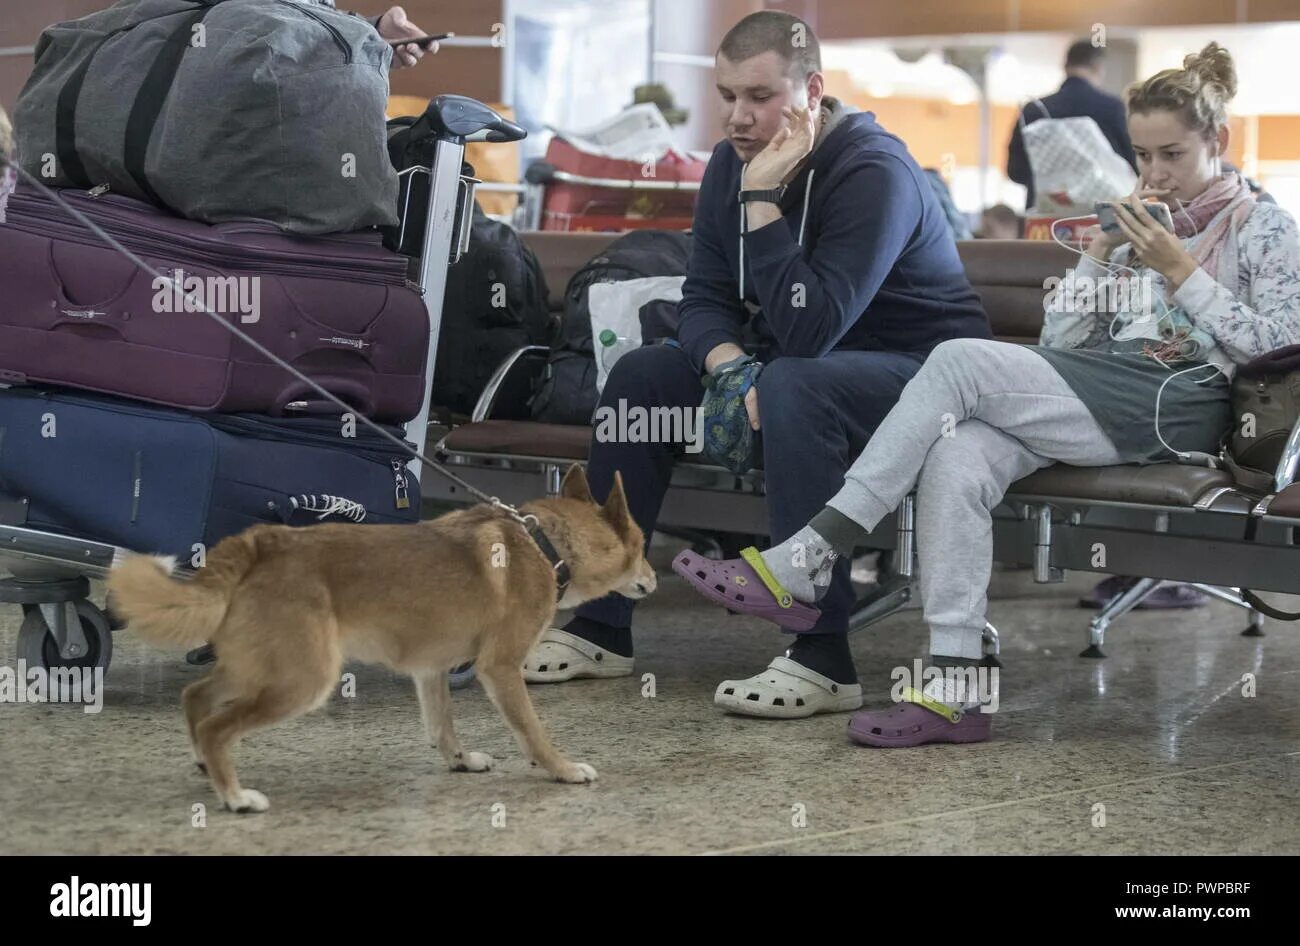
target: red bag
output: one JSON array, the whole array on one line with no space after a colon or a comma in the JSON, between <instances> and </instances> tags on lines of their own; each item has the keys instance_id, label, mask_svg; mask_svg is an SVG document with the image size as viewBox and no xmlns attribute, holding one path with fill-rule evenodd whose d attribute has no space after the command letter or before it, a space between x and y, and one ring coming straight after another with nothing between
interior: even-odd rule
<instances>
[{"instance_id":1,"label":"red bag","mask_svg":"<svg viewBox=\"0 0 1300 946\"><path fill-rule=\"evenodd\" d=\"M552 181L546 184L541 229L568 231L617 231L643 228L687 230L691 227L699 185L708 162L671 150L657 160L644 162L604 157L583 151L557 135L549 142L546 159L556 170L585 178L620 182L606 185ZM637 188L642 183L686 185L680 189L656 187Z\"/></svg>"}]
</instances>

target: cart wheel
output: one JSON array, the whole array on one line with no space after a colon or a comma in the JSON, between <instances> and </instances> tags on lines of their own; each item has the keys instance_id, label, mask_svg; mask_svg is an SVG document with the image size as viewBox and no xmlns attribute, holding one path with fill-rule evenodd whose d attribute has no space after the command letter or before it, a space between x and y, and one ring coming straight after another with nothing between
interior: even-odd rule
<instances>
[{"instance_id":1,"label":"cart wheel","mask_svg":"<svg viewBox=\"0 0 1300 946\"><path fill-rule=\"evenodd\" d=\"M75 657L65 658L60 655L58 644L40 608L30 605L25 608L27 612L20 629L18 640L18 658L24 661L29 668L39 666L48 671L63 668L108 668L112 654L112 641L109 621L103 612L89 601L82 599L74 604L86 642L86 653Z\"/></svg>"}]
</instances>

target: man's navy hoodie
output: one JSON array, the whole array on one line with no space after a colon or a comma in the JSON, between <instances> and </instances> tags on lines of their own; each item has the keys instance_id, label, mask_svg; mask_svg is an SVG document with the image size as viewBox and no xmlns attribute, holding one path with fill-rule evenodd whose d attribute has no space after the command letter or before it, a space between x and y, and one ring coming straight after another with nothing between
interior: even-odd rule
<instances>
[{"instance_id":1,"label":"man's navy hoodie","mask_svg":"<svg viewBox=\"0 0 1300 946\"><path fill-rule=\"evenodd\" d=\"M869 112L849 111L834 101L843 114L829 117L824 135L786 191L780 205L784 218L742 235L739 189L743 165L727 140L715 146L699 192L693 227L693 248L679 308L678 340L701 374L707 354L720 343L753 341L764 361L783 356L820 357L833 350L890 350L926 354L939 342L954 337L991 337L987 317L965 274L943 212L924 174L898 138L884 131ZM743 327L753 307L760 309L747 333Z\"/></svg>"}]
</instances>

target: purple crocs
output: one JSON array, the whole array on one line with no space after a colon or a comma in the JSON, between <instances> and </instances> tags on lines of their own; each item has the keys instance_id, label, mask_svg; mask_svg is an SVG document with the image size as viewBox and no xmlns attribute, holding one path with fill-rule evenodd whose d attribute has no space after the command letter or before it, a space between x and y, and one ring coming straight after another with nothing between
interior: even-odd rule
<instances>
[{"instance_id":1,"label":"purple crocs","mask_svg":"<svg viewBox=\"0 0 1300 946\"><path fill-rule=\"evenodd\" d=\"M1167 610L1196 608L1204 606L1210 601L1209 596L1190 584L1170 583L1159 587L1135 607L1140 610ZM1121 576L1110 576L1100 582L1078 599L1079 607L1101 609L1119 595L1133 586L1140 579Z\"/></svg>"},{"instance_id":2,"label":"purple crocs","mask_svg":"<svg viewBox=\"0 0 1300 946\"><path fill-rule=\"evenodd\" d=\"M684 551L673 560L673 570L687 581L702 595L734 612L760 617L791 631L808 631L815 625L821 614L819 609L799 602L782 589L780 601L746 559L713 560L691 551Z\"/></svg>"},{"instance_id":3,"label":"purple crocs","mask_svg":"<svg viewBox=\"0 0 1300 946\"><path fill-rule=\"evenodd\" d=\"M848 723L849 738L862 745L890 748L908 748L933 743L965 743L985 741L990 737L992 715L978 711L966 712L951 710L947 716L920 703L903 702L885 710L864 710L853 714Z\"/></svg>"}]
</instances>

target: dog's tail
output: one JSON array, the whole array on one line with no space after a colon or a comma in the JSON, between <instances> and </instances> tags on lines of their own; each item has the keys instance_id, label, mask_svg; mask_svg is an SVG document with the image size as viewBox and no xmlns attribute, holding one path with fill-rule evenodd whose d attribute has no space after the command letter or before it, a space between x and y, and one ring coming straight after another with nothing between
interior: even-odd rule
<instances>
[{"instance_id":1,"label":"dog's tail","mask_svg":"<svg viewBox=\"0 0 1300 946\"><path fill-rule=\"evenodd\" d=\"M175 557L130 555L110 571L107 582L113 610L126 620L130 630L151 643L162 646L193 647L209 641L224 619L232 591L258 559L256 528L224 540L213 549L206 564L191 581L171 578Z\"/></svg>"}]
</instances>

